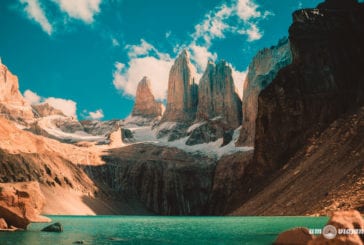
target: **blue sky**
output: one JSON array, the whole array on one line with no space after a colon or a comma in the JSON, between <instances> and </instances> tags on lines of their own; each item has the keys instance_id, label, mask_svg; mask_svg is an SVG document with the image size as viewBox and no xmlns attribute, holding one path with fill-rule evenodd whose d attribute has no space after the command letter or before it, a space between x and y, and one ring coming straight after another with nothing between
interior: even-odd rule
<instances>
[{"instance_id":1,"label":"blue sky","mask_svg":"<svg viewBox=\"0 0 364 245\"><path fill-rule=\"evenodd\" d=\"M233 66L235 83L241 92L243 80L248 66L253 56L261 49L276 44L280 38L287 36L292 11L299 8L314 7L321 1L315 0L232 0L228 1L216 0L186 0L182 1L158 0L2 0L0 4L0 56L3 62L19 79L21 91L31 103L40 103L46 101L70 115L77 114L79 119L95 118L104 119L124 118L131 113L137 83L145 75L151 78L155 95L160 100L165 100L169 69L181 49L186 48L190 51L192 62L196 67L197 79L203 71L208 59L217 60L224 59Z\"/></svg>"}]
</instances>

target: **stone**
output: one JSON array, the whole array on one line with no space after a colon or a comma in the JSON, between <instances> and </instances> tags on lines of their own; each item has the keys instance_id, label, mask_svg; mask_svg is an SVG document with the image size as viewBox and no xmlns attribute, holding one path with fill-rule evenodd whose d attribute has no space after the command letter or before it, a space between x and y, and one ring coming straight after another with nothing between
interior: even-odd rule
<instances>
[{"instance_id":1,"label":"stone","mask_svg":"<svg viewBox=\"0 0 364 245\"><path fill-rule=\"evenodd\" d=\"M162 116L163 110L164 112L164 108L163 104L155 101L155 98L152 92L151 82L149 78L145 77L143 77L143 78L138 84L136 93L136 97L134 107L132 112L132 116L138 116L142 117L153 118Z\"/></svg>"},{"instance_id":2,"label":"stone","mask_svg":"<svg viewBox=\"0 0 364 245\"><path fill-rule=\"evenodd\" d=\"M4 218L9 227L12 226L23 229L26 229L28 225L32 222L49 222L51 219L41 216L40 214L45 203L45 199L42 193L38 182L21 182L17 183L0 183L0 217Z\"/></svg>"},{"instance_id":3,"label":"stone","mask_svg":"<svg viewBox=\"0 0 364 245\"><path fill-rule=\"evenodd\" d=\"M176 60L171 68L169 75L167 98L167 102L166 109L164 113L161 121L164 122L168 121L171 122L190 122L194 120L196 115L197 106L198 100L198 87L195 83L194 77L194 73L195 69L191 63L189 54L187 50L183 50Z\"/></svg>"},{"instance_id":4,"label":"stone","mask_svg":"<svg viewBox=\"0 0 364 245\"><path fill-rule=\"evenodd\" d=\"M55 223L50 225L46 227L41 230L43 232L63 232L63 225L61 223L57 222Z\"/></svg>"},{"instance_id":5,"label":"stone","mask_svg":"<svg viewBox=\"0 0 364 245\"><path fill-rule=\"evenodd\" d=\"M361 215L358 211L354 210L350 210L348 211L338 211L333 213L328 222L327 225L331 225L335 227L337 232L339 228L340 229L347 229L351 230L358 229L364 231L364 221ZM337 233L333 239L328 239L323 236L325 235L320 235L315 239L309 242L308 245L319 245L328 244L332 245L339 244L343 244L362 245L364 242L364 235L354 234L341 234Z\"/></svg>"},{"instance_id":6,"label":"stone","mask_svg":"<svg viewBox=\"0 0 364 245\"><path fill-rule=\"evenodd\" d=\"M254 146L255 136L255 126L258 110L258 97L261 91L267 87L277 75L278 71L292 62L292 56L290 48L290 44L288 38L284 38L279 41L277 45L261 50L253 59L249 67L247 76L244 82L244 89L242 107L243 120L238 142L237 141L237 146Z\"/></svg>"},{"instance_id":7,"label":"stone","mask_svg":"<svg viewBox=\"0 0 364 245\"><path fill-rule=\"evenodd\" d=\"M295 228L285 231L280 234L279 235L273 244L276 245L306 245L309 241L313 240L314 236L311 234L307 228L299 227L301 228Z\"/></svg>"},{"instance_id":8,"label":"stone","mask_svg":"<svg viewBox=\"0 0 364 245\"><path fill-rule=\"evenodd\" d=\"M216 64L210 61L199 83L198 96L198 104L196 120L200 121L212 119L218 117L222 117L226 122L227 127L230 129L234 129L240 126L242 118L241 104L241 100L236 92L234 82L232 76L232 69L224 60Z\"/></svg>"},{"instance_id":9,"label":"stone","mask_svg":"<svg viewBox=\"0 0 364 245\"><path fill-rule=\"evenodd\" d=\"M0 219L0 229L7 229L8 227L7 223L6 223L5 219L1 218Z\"/></svg>"}]
</instances>

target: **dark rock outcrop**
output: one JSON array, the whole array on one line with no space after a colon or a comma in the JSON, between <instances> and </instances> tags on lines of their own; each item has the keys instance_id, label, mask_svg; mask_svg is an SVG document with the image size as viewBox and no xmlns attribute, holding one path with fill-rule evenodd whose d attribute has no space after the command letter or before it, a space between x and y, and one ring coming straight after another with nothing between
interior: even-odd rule
<instances>
[{"instance_id":1,"label":"dark rock outcrop","mask_svg":"<svg viewBox=\"0 0 364 245\"><path fill-rule=\"evenodd\" d=\"M196 120L201 121L215 118L216 117L222 117L226 122L230 129L236 129L241 123L241 101L236 91L232 76L232 71L230 66L225 61L221 61L215 65L213 62L209 62L205 71L199 83L198 96L198 104Z\"/></svg>"},{"instance_id":2,"label":"dark rock outcrop","mask_svg":"<svg viewBox=\"0 0 364 245\"><path fill-rule=\"evenodd\" d=\"M299 228L294 228L287 231L281 233L273 244L276 245L306 245L309 241L313 240L314 236L310 234L308 229L306 228L301 227Z\"/></svg>"},{"instance_id":3,"label":"dark rock outcrop","mask_svg":"<svg viewBox=\"0 0 364 245\"><path fill-rule=\"evenodd\" d=\"M63 225L61 223L57 222L55 223L50 225L46 227L41 230L43 232L63 232Z\"/></svg>"},{"instance_id":4,"label":"dark rock outcrop","mask_svg":"<svg viewBox=\"0 0 364 245\"><path fill-rule=\"evenodd\" d=\"M266 48L258 52L249 66L248 73L244 83L244 90L242 108L243 106L243 119L242 126L237 144L239 146L254 146L255 134L255 126L258 109L258 97L261 91L267 87L277 75L278 71L292 62L292 56L288 39L284 38L278 42L277 46L273 46L269 48Z\"/></svg>"},{"instance_id":5,"label":"dark rock outcrop","mask_svg":"<svg viewBox=\"0 0 364 245\"><path fill-rule=\"evenodd\" d=\"M139 82L136 93L136 97L134 107L132 112L132 116L137 116L151 118L162 116L162 115L164 108L163 104L155 101L154 95L152 94L151 85L150 79L146 77L142 77L144 78Z\"/></svg>"},{"instance_id":6,"label":"dark rock outcrop","mask_svg":"<svg viewBox=\"0 0 364 245\"><path fill-rule=\"evenodd\" d=\"M328 0L316 9L309 9L299 10L293 13L293 23L289 30L289 36L293 57L293 63L281 70L273 81L259 96L258 113L256 124L255 155L255 168L254 172L262 175L280 167L301 147L307 143L307 139L315 132L320 132L343 113L354 110L364 104L364 74L361 70L364 66L364 11L363 4L353 3L356 1L344 1Z\"/></svg>"},{"instance_id":7,"label":"dark rock outcrop","mask_svg":"<svg viewBox=\"0 0 364 245\"><path fill-rule=\"evenodd\" d=\"M245 171L246 167L251 163L253 156L253 151L247 152L239 152L229 155L223 156L217 161L213 179L213 184L210 197L208 206L210 215L225 215L236 209L240 205L242 200L244 197L241 195L243 187L245 175Z\"/></svg>"},{"instance_id":8,"label":"dark rock outcrop","mask_svg":"<svg viewBox=\"0 0 364 245\"><path fill-rule=\"evenodd\" d=\"M32 222L49 222L50 219L39 215L45 203L45 199L43 195L37 182L23 182L19 183L0 183L0 217L6 221L8 227L12 226L23 229L26 229L28 225Z\"/></svg>"},{"instance_id":9,"label":"dark rock outcrop","mask_svg":"<svg viewBox=\"0 0 364 245\"><path fill-rule=\"evenodd\" d=\"M176 60L170 71L169 78L166 110L165 111L162 118L162 121L179 122L189 122L194 120L195 118L198 100L198 87L194 81L194 76L193 72L195 70L190 62L190 58L188 52L185 50L183 50Z\"/></svg>"},{"instance_id":10,"label":"dark rock outcrop","mask_svg":"<svg viewBox=\"0 0 364 245\"><path fill-rule=\"evenodd\" d=\"M123 197L128 200L137 199L142 203L150 210L157 214L166 215L200 215L208 213L207 206L212 183L213 174L215 166L215 162L207 157L201 156L196 157L176 148L172 148L157 146L149 144L136 144L117 149L110 150L108 155L104 156L105 165L97 166L85 166L85 171L96 181L111 188L119 197Z\"/></svg>"}]
</instances>

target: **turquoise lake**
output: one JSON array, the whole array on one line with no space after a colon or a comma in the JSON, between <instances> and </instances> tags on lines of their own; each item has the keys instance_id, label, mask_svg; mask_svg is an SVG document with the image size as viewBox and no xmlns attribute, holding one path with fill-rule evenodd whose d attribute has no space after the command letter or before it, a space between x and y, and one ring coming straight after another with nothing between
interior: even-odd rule
<instances>
[{"instance_id":1,"label":"turquoise lake","mask_svg":"<svg viewBox=\"0 0 364 245\"><path fill-rule=\"evenodd\" d=\"M0 244L8 245L24 244L28 245L39 244L43 245L52 244L73 244L77 241L83 241L83 244L186 244L271 244L280 232L295 227L322 228L329 218L325 217L172 217L150 216L49 216L53 222L61 222L64 227L64 233L52 233L40 232L40 230L48 224L31 224L28 231L20 232L0 232Z\"/></svg>"}]
</instances>

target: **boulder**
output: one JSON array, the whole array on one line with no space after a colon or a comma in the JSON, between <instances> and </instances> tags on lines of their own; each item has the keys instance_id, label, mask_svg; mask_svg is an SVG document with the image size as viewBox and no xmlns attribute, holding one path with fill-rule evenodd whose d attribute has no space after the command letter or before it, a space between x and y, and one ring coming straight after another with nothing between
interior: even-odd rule
<instances>
[{"instance_id":1,"label":"boulder","mask_svg":"<svg viewBox=\"0 0 364 245\"><path fill-rule=\"evenodd\" d=\"M301 228L296 228L285 231L280 234L279 235L276 240L275 239L274 245L306 245L309 241L313 240L314 236L311 234L307 228L299 227Z\"/></svg>"},{"instance_id":2,"label":"boulder","mask_svg":"<svg viewBox=\"0 0 364 245\"><path fill-rule=\"evenodd\" d=\"M61 223L57 222L55 223L50 225L46 227L41 230L43 232L63 232L63 225Z\"/></svg>"},{"instance_id":3,"label":"boulder","mask_svg":"<svg viewBox=\"0 0 364 245\"><path fill-rule=\"evenodd\" d=\"M7 229L8 227L7 223L6 223L5 219L1 218L0 219L0 229Z\"/></svg>"},{"instance_id":4,"label":"boulder","mask_svg":"<svg viewBox=\"0 0 364 245\"><path fill-rule=\"evenodd\" d=\"M49 218L41 216L40 213L41 212L45 202L45 199L40 189L38 182L21 182L17 183L0 183L0 217L4 218L9 227L12 226L23 229L26 229L28 225L32 222L48 222L51 220Z\"/></svg>"}]
</instances>

